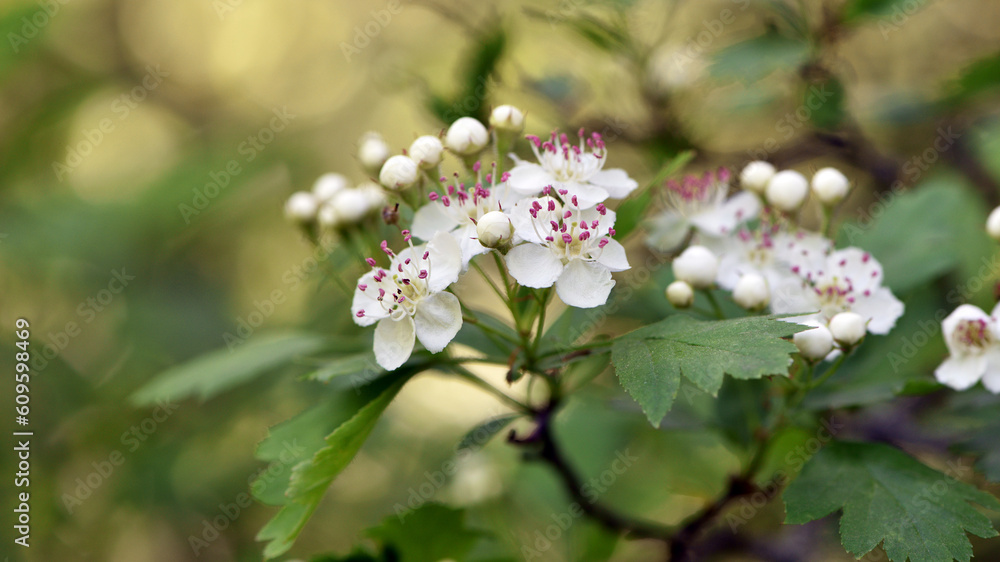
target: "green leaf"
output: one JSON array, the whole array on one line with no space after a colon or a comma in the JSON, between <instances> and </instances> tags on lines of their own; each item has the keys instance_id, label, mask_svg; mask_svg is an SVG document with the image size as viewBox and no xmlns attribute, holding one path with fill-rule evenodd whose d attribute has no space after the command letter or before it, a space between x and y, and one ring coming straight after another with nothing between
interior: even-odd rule
<instances>
[{"instance_id":1,"label":"green leaf","mask_svg":"<svg viewBox=\"0 0 1000 562\"><path fill-rule=\"evenodd\" d=\"M888 193L883 201L869 207L873 212L878 204L881 215L875 222L869 219L847 224L841 227L838 246L851 245L865 248L882 264L885 276L885 284L895 292L906 292L956 268L969 249L976 247L976 235L982 243L988 240L980 225L986 219L980 202L959 184L946 181L929 181L913 191ZM975 224L976 233L970 232L970 224Z\"/></svg>"},{"instance_id":2,"label":"green leaf","mask_svg":"<svg viewBox=\"0 0 1000 562\"><path fill-rule=\"evenodd\" d=\"M960 78L950 86L951 93L946 100L953 104L960 104L984 92L996 91L1000 86L1000 52L975 62L964 69Z\"/></svg>"},{"instance_id":3,"label":"green leaf","mask_svg":"<svg viewBox=\"0 0 1000 562\"><path fill-rule=\"evenodd\" d=\"M969 501L993 510L1000 510L1000 501L991 495L930 468L895 448L884 444L848 442L834 442L814 456L804 467L799 477L788 487L783 496L786 506L786 523L800 524L827 516L841 509L840 531L844 547L857 558L874 549L880 542L891 561L933 562L958 560L967 562L972 555L972 548L965 532L986 538L998 535L990 519L975 509Z\"/></svg>"},{"instance_id":4,"label":"green leaf","mask_svg":"<svg viewBox=\"0 0 1000 562\"><path fill-rule=\"evenodd\" d=\"M640 405L653 425L657 426L672 406L679 388L682 375L704 391L715 396L721 387L724 373L740 379L756 379L764 376L786 374L791 361L789 355L797 351L793 343L781 339L808 328L804 326L778 320L773 317L754 317L708 322L681 315L676 315L660 322L644 327L618 338L612 346L612 362L623 386Z\"/></svg>"},{"instance_id":5,"label":"green leaf","mask_svg":"<svg viewBox=\"0 0 1000 562\"><path fill-rule=\"evenodd\" d=\"M289 501L278 513L258 534L257 541L269 541L264 550L264 557L268 559L281 555L290 548L318 505L325 491L336 477L353 459L385 410L403 385L420 367L413 367L394 372L394 383L384 390L326 437L322 446L309 458L294 466L285 495Z\"/></svg>"},{"instance_id":6,"label":"green leaf","mask_svg":"<svg viewBox=\"0 0 1000 562\"><path fill-rule=\"evenodd\" d=\"M427 503L414 510L388 517L378 526L367 531L368 536L383 542L387 550L391 549L397 554L400 561L433 562L446 559L465 560L477 542L490 536L486 532L466 527L464 511L435 503Z\"/></svg>"},{"instance_id":7,"label":"green leaf","mask_svg":"<svg viewBox=\"0 0 1000 562\"><path fill-rule=\"evenodd\" d=\"M901 6L904 2L910 0L852 0L844 6L844 21L851 21L870 16L885 16L890 14Z\"/></svg>"},{"instance_id":8,"label":"green leaf","mask_svg":"<svg viewBox=\"0 0 1000 562\"><path fill-rule=\"evenodd\" d=\"M325 337L312 334L284 333L252 338L249 342L233 350L217 350L161 373L134 394L130 400L137 405L149 405L161 400L178 400L197 395L203 401L222 392L247 382L260 375L289 363L296 357L320 351L328 342Z\"/></svg>"},{"instance_id":9,"label":"green leaf","mask_svg":"<svg viewBox=\"0 0 1000 562\"><path fill-rule=\"evenodd\" d=\"M470 449L477 450L483 447L490 440L504 429L512 422L522 416L519 414L509 414L490 419L477 425L464 436L456 447L457 450Z\"/></svg>"},{"instance_id":10,"label":"green leaf","mask_svg":"<svg viewBox=\"0 0 1000 562\"><path fill-rule=\"evenodd\" d=\"M837 130L845 118L846 91L841 81L832 75L827 79L811 86L804 91L803 102L804 106L812 109L817 101L820 106L811 112L810 119L817 128L828 130Z\"/></svg>"},{"instance_id":11,"label":"green leaf","mask_svg":"<svg viewBox=\"0 0 1000 562\"><path fill-rule=\"evenodd\" d=\"M315 371L306 375L306 379L322 382L329 382L332 378L337 377L364 375L363 380L369 380L384 370L379 367L375 361L373 352L367 351L334 358L326 362Z\"/></svg>"},{"instance_id":12,"label":"green leaf","mask_svg":"<svg viewBox=\"0 0 1000 562\"><path fill-rule=\"evenodd\" d=\"M709 69L712 76L721 79L737 79L748 84L753 83L779 70L794 71L809 58L809 47L806 42L785 36L772 29L767 33L758 37L729 46L719 51L714 57L714 61Z\"/></svg>"}]
</instances>

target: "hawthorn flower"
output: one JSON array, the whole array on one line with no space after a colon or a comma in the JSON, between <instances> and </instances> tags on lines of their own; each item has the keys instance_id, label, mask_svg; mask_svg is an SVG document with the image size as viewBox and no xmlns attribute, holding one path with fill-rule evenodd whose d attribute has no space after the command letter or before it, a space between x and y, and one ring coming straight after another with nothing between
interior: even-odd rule
<instances>
[{"instance_id":1,"label":"hawthorn flower","mask_svg":"<svg viewBox=\"0 0 1000 562\"><path fill-rule=\"evenodd\" d=\"M782 211L791 213L800 209L804 203L809 193L809 183L805 176L794 170L784 170L771 177L767 184L765 194L768 203Z\"/></svg>"},{"instance_id":2,"label":"hawthorn flower","mask_svg":"<svg viewBox=\"0 0 1000 562\"><path fill-rule=\"evenodd\" d=\"M740 185L744 189L760 195L763 195L770 180L777 172L773 165L765 161L753 161L746 165L740 173Z\"/></svg>"},{"instance_id":3,"label":"hawthorn flower","mask_svg":"<svg viewBox=\"0 0 1000 562\"><path fill-rule=\"evenodd\" d=\"M527 196L537 195L547 187L553 188L565 200L575 197L577 201L576 206L581 209L589 209L609 198L620 199L625 197L638 186L637 182L629 177L623 169L604 170L607 154L605 143L597 132L586 138L584 129L579 130L580 145L571 145L567 135L553 131L549 140L545 141L534 135L525 136L531 143L537 163L526 162L511 154L516 164L510 172L510 185L516 191Z\"/></svg>"},{"instance_id":4,"label":"hawthorn flower","mask_svg":"<svg viewBox=\"0 0 1000 562\"><path fill-rule=\"evenodd\" d=\"M806 325L815 326L811 329L796 333L793 337L793 342L799 350L803 357L812 361L819 361L829 356L834 348L834 341L832 333L825 326L816 324L815 322L805 322Z\"/></svg>"},{"instance_id":5,"label":"hawthorn flower","mask_svg":"<svg viewBox=\"0 0 1000 562\"><path fill-rule=\"evenodd\" d=\"M993 309L992 318L976 306L965 304L955 309L942 323L942 330L950 356L934 371L938 381L957 390L966 390L981 379L985 387L994 394L1000 393L1000 334L995 316L1000 312L1000 304Z\"/></svg>"},{"instance_id":6,"label":"hawthorn flower","mask_svg":"<svg viewBox=\"0 0 1000 562\"><path fill-rule=\"evenodd\" d=\"M858 248L851 247L830 253L820 266L813 268L798 267L795 271L801 280L787 281L775 293L772 300L772 311L779 314L786 313L814 312L807 315L786 319L791 322L806 323L811 320L827 325L834 316L842 312L848 311L858 313L867 323L867 331L874 334L885 335L892 329L904 310L904 306L887 287L882 286L883 273L881 265L868 253Z\"/></svg>"},{"instance_id":7,"label":"hawthorn flower","mask_svg":"<svg viewBox=\"0 0 1000 562\"><path fill-rule=\"evenodd\" d=\"M397 254L389 249L386 242L382 241L382 249L392 261L388 269L379 268L373 257L366 260L373 270L359 279L353 299L352 310L355 322L362 327L376 324L373 346L377 363L387 370L393 370L405 363L410 356L416 339L430 352L439 353L450 343L462 326L462 311L458 298L445 290L458 279L461 269L461 252L454 238L443 232L436 234L427 244L414 246L408 231L404 231L404 238L410 246Z\"/></svg>"},{"instance_id":8,"label":"hawthorn flower","mask_svg":"<svg viewBox=\"0 0 1000 562\"><path fill-rule=\"evenodd\" d=\"M557 294L568 305L580 308L592 308L605 303L615 282L610 274L614 271L622 271L630 268L623 246L613 239L615 214L602 204L590 209L579 209L577 196L568 198L573 207L564 209L553 197L547 196L519 201L512 211L512 221L515 226L515 233L525 242L512 248L506 255L506 264L511 275L522 285L535 288L555 287Z\"/></svg>"},{"instance_id":9,"label":"hawthorn flower","mask_svg":"<svg viewBox=\"0 0 1000 562\"><path fill-rule=\"evenodd\" d=\"M850 183L847 177L841 172L835 168L828 167L821 169L814 174L811 183L811 187L812 191L822 203L827 206L832 206L841 202L847 195L850 189Z\"/></svg>"},{"instance_id":10,"label":"hawthorn flower","mask_svg":"<svg viewBox=\"0 0 1000 562\"><path fill-rule=\"evenodd\" d=\"M857 344L865 337L866 331L866 321L862 316L854 312L847 311L839 313L831 318L828 327L836 342L845 348L849 348Z\"/></svg>"},{"instance_id":11,"label":"hawthorn flower","mask_svg":"<svg viewBox=\"0 0 1000 562\"><path fill-rule=\"evenodd\" d=\"M509 244L513 236L514 229L509 217L501 211L490 211L481 217L476 224L478 240L482 246L489 248L501 248Z\"/></svg>"},{"instance_id":12,"label":"hawthorn flower","mask_svg":"<svg viewBox=\"0 0 1000 562\"><path fill-rule=\"evenodd\" d=\"M730 234L743 222L755 218L760 212L760 202L754 194L745 191L728 198L730 175L727 169L721 169L714 173L709 172L700 177L692 175L684 177L680 182L669 180L664 191L668 209L652 220L647 245L656 250L665 252L673 249L682 243L692 227L706 235L716 237Z\"/></svg>"},{"instance_id":13,"label":"hawthorn flower","mask_svg":"<svg viewBox=\"0 0 1000 562\"><path fill-rule=\"evenodd\" d=\"M712 251L703 246L693 245L685 249L672 263L672 270L676 278L689 284L694 288L703 289L711 288L715 284L719 265L718 259Z\"/></svg>"},{"instance_id":14,"label":"hawthorn flower","mask_svg":"<svg viewBox=\"0 0 1000 562\"><path fill-rule=\"evenodd\" d=\"M296 192L287 200L284 209L286 218L292 222L302 224L306 224L315 220L318 207L318 203L315 196L309 192Z\"/></svg>"},{"instance_id":15,"label":"hawthorn flower","mask_svg":"<svg viewBox=\"0 0 1000 562\"><path fill-rule=\"evenodd\" d=\"M755 273L749 273L742 276L732 292L733 300L740 306L745 309L753 311L761 310L769 304L770 300L770 294L769 287L765 278Z\"/></svg>"},{"instance_id":16,"label":"hawthorn flower","mask_svg":"<svg viewBox=\"0 0 1000 562\"><path fill-rule=\"evenodd\" d=\"M485 126L476 119L469 117L461 117L451 124L446 134L444 143L447 148L457 154L467 156L476 154L483 150L489 142L489 135Z\"/></svg>"},{"instance_id":17,"label":"hawthorn flower","mask_svg":"<svg viewBox=\"0 0 1000 562\"><path fill-rule=\"evenodd\" d=\"M821 235L801 230L793 232L784 229L777 225L763 226L753 231L743 228L727 238L709 239L704 241L720 258L718 284L728 290L733 290L743 275L754 273L764 277L772 289L784 285L789 279L800 283L798 272L820 270L833 246L832 242Z\"/></svg>"},{"instance_id":18,"label":"hawthorn flower","mask_svg":"<svg viewBox=\"0 0 1000 562\"><path fill-rule=\"evenodd\" d=\"M404 155L396 155L389 158L383 165L380 171L379 176L380 183L387 188L395 191L399 191L410 187L418 181L419 175L418 163L408 156Z\"/></svg>"},{"instance_id":19,"label":"hawthorn flower","mask_svg":"<svg viewBox=\"0 0 1000 562\"><path fill-rule=\"evenodd\" d=\"M408 155L418 164L419 168L426 170L435 168L439 165L442 159L444 148L442 142L437 136L425 135L415 139L409 148Z\"/></svg>"},{"instance_id":20,"label":"hawthorn flower","mask_svg":"<svg viewBox=\"0 0 1000 562\"><path fill-rule=\"evenodd\" d=\"M488 248L479 243L476 222L487 213L511 208L519 196L507 186L507 173L503 174L498 178L492 173L485 176L486 185L479 179L472 187L458 181L458 173L451 184L447 185L444 193L432 192L428 195L429 203L423 206L415 213L411 229L413 235L422 240L429 240L439 231L448 232L457 240L461 250L463 268L467 267L470 260L476 256L488 252ZM478 175L481 164L477 162L472 168ZM448 178L441 178L443 184Z\"/></svg>"}]
</instances>

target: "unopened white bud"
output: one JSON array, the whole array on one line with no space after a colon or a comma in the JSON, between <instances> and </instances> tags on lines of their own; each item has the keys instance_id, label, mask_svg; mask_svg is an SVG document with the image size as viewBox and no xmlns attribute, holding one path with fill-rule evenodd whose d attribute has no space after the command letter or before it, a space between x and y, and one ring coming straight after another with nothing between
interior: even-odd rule
<instances>
[{"instance_id":1,"label":"unopened white bud","mask_svg":"<svg viewBox=\"0 0 1000 562\"><path fill-rule=\"evenodd\" d=\"M363 135L359 141L358 158L363 167L367 170L372 173L379 170L389 157L391 153L390 148L381 135L376 132L368 132Z\"/></svg>"},{"instance_id":2,"label":"unopened white bud","mask_svg":"<svg viewBox=\"0 0 1000 562\"><path fill-rule=\"evenodd\" d=\"M717 257L707 247L695 245L689 247L673 261L672 268L675 276L678 280L685 281L693 287L699 289L705 289L711 287L715 282L719 264Z\"/></svg>"},{"instance_id":3,"label":"unopened white bud","mask_svg":"<svg viewBox=\"0 0 1000 562\"><path fill-rule=\"evenodd\" d=\"M336 209L338 215L341 221L346 222L357 222L367 214L371 209L368 198L365 193L357 189L351 189L350 188L341 191L333 198L329 205Z\"/></svg>"},{"instance_id":4,"label":"unopened white bud","mask_svg":"<svg viewBox=\"0 0 1000 562\"><path fill-rule=\"evenodd\" d=\"M853 312L841 312L832 317L829 323L829 329L835 341L845 347L851 347L857 344L865 337L867 330L865 318L858 314Z\"/></svg>"},{"instance_id":5,"label":"unopened white bud","mask_svg":"<svg viewBox=\"0 0 1000 562\"><path fill-rule=\"evenodd\" d=\"M499 248L509 243L512 239L514 230L510 220L502 211L492 211L483 215L477 222L477 234L480 244L488 248Z\"/></svg>"},{"instance_id":6,"label":"unopened white bud","mask_svg":"<svg viewBox=\"0 0 1000 562\"><path fill-rule=\"evenodd\" d=\"M321 176L315 183L312 190L313 194L320 204L330 201L336 193L348 187L348 179L339 173L329 173Z\"/></svg>"},{"instance_id":7,"label":"unopened white bud","mask_svg":"<svg viewBox=\"0 0 1000 562\"><path fill-rule=\"evenodd\" d=\"M502 132L513 133L519 133L524 130L525 121L523 112L514 106L508 105L502 105L493 109L490 116L489 123L495 129Z\"/></svg>"},{"instance_id":8,"label":"unopened white bud","mask_svg":"<svg viewBox=\"0 0 1000 562\"><path fill-rule=\"evenodd\" d=\"M741 276L733 290L732 295L735 302L740 306L745 309L753 311L761 310L769 304L770 300L770 293L766 279L760 275L753 273L749 273Z\"/></svg>"},{"instance_id":9,"label":"unopened white bud","mask_svg":"<svg viewBox=\"0 0 1000 562\"><path fill-rule=\"evenodd\" d=\"M422 169L432 169L439 165L442 159L443 146L439 138L435 136L426 135L418 138L412 143L409 149L409 155L418 165Z\"/></svg>"},{"instance_id":10,"label":"unopened white bud","mask_svg":"<svg viewBox=\"0 0 1000 562\"><path fill-rule=\"evenodd\" d=\"M817 361L826 357L833 349L833 337L829 329L823 326L817 327L794 334L793 338L793 342L797 347L802 356L810 360Z\"/></svg>"},{"instance_id":11,"label":"unopened white bud","mask_svg":"<svg viewBox=\"0 0 1000 562\"><path fill-rule=\"evenodd\" d=\"M359 193L363 194L366 200L369 210L380 209L387 203L387 196L385 190L379 185L371 181L366 181L355 188Z\"/></svg>"},{"instance_id":12,"label":"unopened white bud","mask_svg":"<svg viewBox=\"0 0 1000 562\"><path fill-rule=\"evenodd\" d=\"M328 229L332 229L339 226L342 222L341 218L334 204L328 203L321 206L317 214L317 221L321 227Z\"/></svg>"},{"instance_id":13,"label":"unopened white bud","mask_svg":"<svg viewBox=\"0 0 1000 562\"><path fill-rule=\"evenodd\" d=\"M785 212L795 212L802 206L809 192L809 182L801 173L791 170L786 170L777 173L769 180L766 189L766 199L774 207Z\"/></svg>"},{"instance_id":14,"label":"unopened white bud","mask_svg":"<svg viewBox=\"0 0 1000 562\"><path fill-rule=\"evenodd\" d=\"M835 168L828 167L819 170L814 175L811 183L812 191L824 205L831 206L838 204L846 197L850 189L850 183L847 177L841 172Z\"/></svg>"},{"instance_id":15,"label":"unopened white bud","mask_svg":"<svg viewBox=\"0 0 1000 562\"><path fill-rule=\"evenodd\" d=\"M1000 242L1000 207L998 207L992 211L989 216L986 223L986 229L989 235L996 240Z\"/></svg>"},{"instance_id":16,"label":"unopened white bud","mask_svg":"<svg viewBox=\"0 0 1000 562\"><path fill-rule=\"evenodd\" d=\"M753 161L746 165L740 173L740 183L743 189L756 193L760 195L764 195L768 183L775 174L777 169L771 164L764 161Z\"/></svg>"},{"instance_id":17,"label":"unopened white bud","mask_svg":"<svg viewBox=\"0 0 1000 562\"><path fill-rule=\"evenodd\" d=\"M488 144L489 136L486 127L476 119L469 117L462 117L457 120L449 127L445 139L445 144L449 150L464 156L471 156L481 151Z\"/></svg>"},{"instance_id":18,"label":"unopened white bud","mask_svg":"<svg viewBox=\"0 0 1000 562\"><path fill-rule=\"evenodd\" d=\"M382 185L391 190L403 190L413 185L417 180L419 176L418 167L416 162L408 156L402 155L396 155L388 159L382 167L379 175L379 179Z\"/></svg>"},{"instance_id":19,"label":"unopened white bud","mask_svg":"<svg viewBox=\"0 0 1000 562\"><path fill-rule=\"evenodd\" d=\"M690 284L684 281L675 281L667 286L665 293L668 300L674 307L683 309L691 306L694 299L694 291Z\"/></svg>"},{"instance_id":20,"label":"unopened white bud","mask_svg":"<svg viewBox=\"0 0 1000 562\"><path fill-rule=\"evenodd\" d=\"M318 203L314 195L309 192L301 191L293 194L286 202L284 210L286 218L293 222L302 223L308 223L315 220L318 207Z\"/></svg>"}]
</instances>

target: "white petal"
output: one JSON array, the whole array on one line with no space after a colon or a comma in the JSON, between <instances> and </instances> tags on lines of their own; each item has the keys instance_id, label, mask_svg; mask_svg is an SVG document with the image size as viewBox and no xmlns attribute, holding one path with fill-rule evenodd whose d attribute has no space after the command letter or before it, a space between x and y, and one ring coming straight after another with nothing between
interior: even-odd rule
<instances>
[{"instance_id":1,"label":"white petal","mask_svg":"<svg viewBox=\"0 0 1000 562\"><path fill-rule=\"evenodd\" d=\"M552 286L562 273L564 268L562 262L547 247L529 243L525 243L511 249L506 256L506 262L509 272L521 285L534 288L544 288Z\"/></svg>"},{"instance_id":2,"label":"white petal","mask_svg":"<svg viewBox=\"0 0 1000 562\"><path fill-rule=\"evenodd\" d=\"M539 193L545 187L557 183L554 177L543 169L540 165L521 161L510 172L508 183L512 189L524 195L533 195Z\"/></svg>"},{"instance_id":3,"label":"white petal","mask_svg":"<svg viewBox=\"0 0 1000 562\"><path fill-rule=\"evenodd\" d=\"M646 242L649 247L661 252L667 252L676 248L682 243L687 235L691 224L684 218L675 212L667 211L651 219L649 228L650 232Z\"/></svg>"},{"instance_id":4,"label":"white petal","mask_svg":"<svg viewBox=\"0 0 1000 562\"><path fill-rule=\"evenodd\" d=\"M556 291L562 301L568 305L580 308L592 308L605 304L615 283L608 268L598 263L572 259L556 282Z\"/></svg>"},{"instance_id":5,"label":"white petal","mask_svg":"<svg viewBox=\"0 0 1000 562\"><path fill-rule=\"evenodd\" d=\"M374 351L377 363L385 369L391 371L405 363L410 356L414 345L414 322L410 316L406 315L399 319L385 318L379 321L374 334Z\"/></svg>"},{"instance_id":6,"label":"white petal","mask_svg":"<svg viewBox=\"0 0 1000 562\"><path fill-rule=\"evenodd\" d=\"M410 229L412 234L419 239L426 241L430 240L437 231L450 231L459 226L453 214L449 213L442 203L438 202L430 202L416 211Z\"/></svg>"},{"instance_id":7,"label":"white petal","mask_svg":"<svg viewBox=\"0 0 1000 562\"><path fill-rule=\"evenodd\" d=\"M428 279L428 286L431 292L440 292L453 283L457 281L463 267L461 247L451 234L444 232L437 232L426 246L429 253L430 269Z\"/></svg>"},{"instance_id":8,"label":"white petal","mask_svg":"<svg viewBox=\"0 0 1000 562\"><path fill-rule=\"evenodd\" d=\"M938 381L957 390L964 390L975 384L982 376L986 368L986 357L982 355L959 357L952 356L945 360L935 371L935 375Z\"/></svg>"},{"instance_id":9,"label":"white petal","mask_svg":"<svg viewBox=\"0 0 1000 562\"><path fill-rule=\"evenodd\" d=\"M538 198L527 198L519 201L509 210L508 215L515 230L515 237L519 239L537 244L542 244L542 239L537 229L542 228L549 229L547 220L542 220L549 215L547 211L538 212L538 219L533 219L530 213L532 203L539 200Z\"/></svg>"},{"instance_id":10,"label":"white petal","mask_svg":"<svg viewBox=\"0 0 1000 562\"><path fill-rule=\"evenodd\" d=\"M461 248L463 271L466 270L471 259L478 255L488 252L489 248L484 247L478 240L476 226L470 221L469 225L452 231L452 234Z\"/></svg>"},{"instance_id":11,"label":"white petal","mask_svg":"<svg viewBox=\"0 0 1000 562\"><path fill-rule=\"evenodd\" d=\"M868 297L859 299L851 308L851 310L869 319L868 331L873 334L885 335L894 327L898 318L904 314L904 305L891 292L887 287L881 287Z\"/></svg>"},{"instance_id":12,"label":"white petal","mask_svg":"<svg viewBox=\"0 0 1000 562\"><path fill-rule=\"evenodd\" d=\"M419 302L415 316L415 326L416 336L424 347L433 353L437 353L443 350L452 340L461 328L463 324L461 306L457 296L447 292L440 292L423 299Z\"/></svg>"},{"instance_id":13,"label":"white petal","mask_svg":"<svg viewBox=\"0 0 1000 562\"><path fill-rule=\"evenodd\" d=\"M598 250L599 256L596 261L605 266L611 271L623 271L630 268L625 250L621 244L615 240L609 239L608 244L602 249Z\"/></svg>"},{"instance_id":14,"label":"white petal","mask_svg":"<svg viewBox=\"0 0 1000 562\"><path fill-rule=\"evenodd\" d=\"M982 378L983 386L993 394L1000 394L1000 349L995 348L986 355L987 360L986 371Z\"/></svg>"},{"instance_id":15,"label":"white petal","mask_svg":"<svg viewBox=\"0 0 1000 562\"><path fill-rule=\"evenodd\" d=\"M356 286L351 308L351 312L354 319L355 323L361 326L368 326L373 324L379 320L388 316L388 313L377 300L378 294L378 285L374 280L374 272L369 272L362 276L358 281L358 286ZM365 285L365 291L360 290L361 285ZM363 315L359 317L358 312L364 310Z\"/></svg>"},{"instance_id":16,"label":"white petal","mask_svg":"<svg viewBox=\"0 0 1000 562\"><path fill-rule=\"evenodd\" d=\"M606 190L610 197L616 199L621 199L626 197L638 187L638 183L629 177L626 171L621 169L610 169L600 171L590 177L589 182Z\"/></svg>"},{"instance_id":17,"label":"white petal","mask_svg":"<svg viewBox=\"0 0 1000 562\"><path fill-rule=\"evenodd\" d=\"M554 186L558 189L565 189L568 193L564 196L560 195L567 203L571 202L573 197L577 196L577 203L580 209L588 209L604 201L609 197L609 193L602 187L585 183L580 183L571 182Z\"/></svg>"},{"instance_id":18,"label":"white petal","mask_svg":"<svg viewBox=\"0 0 1000 562\"><path fill-rule=\"evenodd\" d=\"M709 235L718 236L731 234L739 224L756 217L760 211L760 204L757 196L748 192L741 192L730 199L717 208L694 215L690 220L699 230Z\"/></svg>"},{"instance_id":19,"label":"white petal","mask_svg":"<svg viewBox=\"0 0 1000 562\"><path fill-rule=\"evenodd\" d=\"M841 279L849 280L852 284L855 292L860 293L866 290L876 291L881 285L883 274L882 266L868 253L856 247L849 247L832 253L827 260L827 266L830 272L826 272L827 276L833 275Z\"/></svg>"},{"instance_id":20,"label":"white petal","mask_svg":"<svg viewBox=\"0 0 1000 562\"><path fill-rule=\"evenodd\" d=\"M771 309L776 314L801 313L817 313L821 307L815 299L815 294L812 288L806 285L799 279L790 277L771 286ZM797 324L804 322L796 320Z\"/></svg>"}]
</instances>

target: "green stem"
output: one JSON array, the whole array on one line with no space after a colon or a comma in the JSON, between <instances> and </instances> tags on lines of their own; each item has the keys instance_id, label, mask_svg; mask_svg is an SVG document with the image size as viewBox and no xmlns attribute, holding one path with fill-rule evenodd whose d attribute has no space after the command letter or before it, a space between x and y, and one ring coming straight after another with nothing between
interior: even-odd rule
<instances>
[{"instance_id":1,"label":"green stem","mask_svg":"<svg viewBox=\"0 0 1000 562\"><path fill-rule=\"evenodd\" d=\"M820 377L811 382L807 390L811 390L820 386L836 373L845 360L848 354L846 353L841 353L839 357L835 361Z\"/></svg>"},{"instance_id":2,"label":"green stem","mask_svg":"<svg viewBox=\"0 0 1000 562\"><path fill-rule=\"evenodd\" d=\"M715 296L710 289L701 290L705 295L711 306L714 313L719 320L723 320L726 318L724 313L722 309Z\"/></svg>"},{"instance_id":3,"label":"green stem","mask_svg":"<svg viewBox=\"0 0 1000 562\"><path fill-rule=\"evenodd\" d=\"M463 321L467 323L475 325L487 335L487 337L494 336L504 339L508 342L516 345L520 343L519 341L504 333L492 327L482 323L474 317L463 315ZM495 339L493 343L498 343Z\"/></svg>"},{"instance_id":4,"label":"green stem","mask_svg":"<svg viewBox=\"0 0 1000 562\"><path fill-rule=\"evenodd\" d=\"M552 288L548 288L543 291L543 297L538 298L540 310L537 325L535 337L531 347L531 358L534 358L537 354L545 327L546 312L547 306L551 296Z\"/></svg>"},{"instance_id":5,"label":"green stem","mask_svg":"<svg viewBox=\"0 0 1000 562\"><path fill-rule=\"evenodd\" d=\"M499 287L495 283L480 265L474 261L470 261L470 263L477 271L493 290L496 295L503 301L507 301L510 295L500 291Z\"/></svg>"},{"instance_id":6,"label":"green stem","mask_svg":"<svg viewBox=\"0 0 1000 562\"><path fill-rule=\"evenodd\" d=\"M529 406L515 399L460 365L452 365L450 368L455 374L477 386L483 390L493 395L501 401L514 409L526 414L533 414L534 410Z\"/></svg>"}]
</instances>

